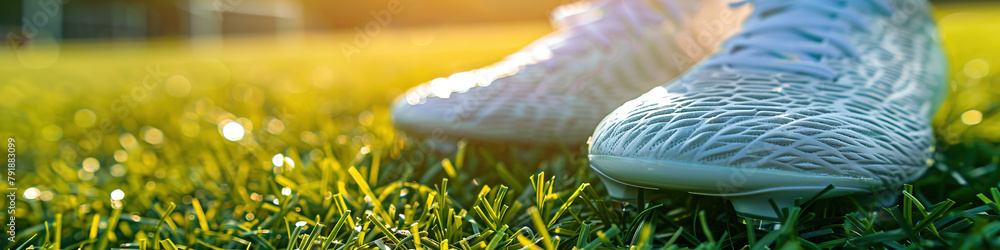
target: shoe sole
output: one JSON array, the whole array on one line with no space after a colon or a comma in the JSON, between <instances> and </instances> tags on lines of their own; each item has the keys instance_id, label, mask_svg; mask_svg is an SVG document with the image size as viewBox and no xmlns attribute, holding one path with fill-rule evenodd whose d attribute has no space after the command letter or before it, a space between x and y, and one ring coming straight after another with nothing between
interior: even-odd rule
<instances>
[{"instance_id":1,"label":"shoe sole","mask_svg":"<svg viewBox=\"0 0 1000 250\"><path fill-rule=\"evenodd\" d=\"M656 190L665 189L686 191L692 194L727 198L732 202L735 209L741 216L756 220L777 221L778 216L768 201L772 199L779 208L793 206L796 199L809 200L831 185L835 187L819 198L826 198L854 194L869 193L884 188L882 182L876 179L809 174L771 169L761 169L739 168L656 160L600 155L589 155L591 168L599 174L612 198L620 200L635 200L640 189L647 190Z\"/></svg>"}]
</instances>

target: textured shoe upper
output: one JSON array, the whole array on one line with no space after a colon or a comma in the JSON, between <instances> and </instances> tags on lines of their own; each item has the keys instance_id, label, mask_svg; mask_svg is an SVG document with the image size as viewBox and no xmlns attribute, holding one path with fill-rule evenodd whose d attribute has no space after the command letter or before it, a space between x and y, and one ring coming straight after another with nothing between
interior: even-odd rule
<instances>
[{"instance_id":1,"label":"textured shoe upper","mask_svg":"<svg viewBox=\"0 0 1000 250\"><path fill-rule=\"evenodd\" d=\"M442 132L446 134L488 140L584 142L602 118L621 104L676 76L706 54L686 53L673 36L687 30L681 26L695 21L699 6L706 5L696 1L679 1L667 0L635 1L600 1L580 3L557 10L554 14L554 22L560 29L489 67L437 79L409 90L393 107L395 123L404 129L424 133ZM702 38L722 37L737 27L739 15L724 8L731 16L724 20L716 19L715 27ZM717 46L721 42L720 38L713 41L691 42L695 50ZM725 5L718 1L708 1L718 5L707 11L717 13ZM675 13L686 13L692 17L677 17Z\"/></svg>"},{"instance_id":2,"label":"textured shoe upper","mask_svg":"<svg viewBox=\"0 0 1000 250\"><path fill-rule=\"evenodd\" d=\"M603 120L593 136L590 155L608 155L744 168L774 169L817 174L879 179L890 185L912 180L925 171L933 140L930 119L944 93L945 63L925 1L852 1L750 1L757 6L742 31L727 42L717 54L681 77L623 105ZM809 14L819 21L795 21Z\"/></svg>"}]
</instances>

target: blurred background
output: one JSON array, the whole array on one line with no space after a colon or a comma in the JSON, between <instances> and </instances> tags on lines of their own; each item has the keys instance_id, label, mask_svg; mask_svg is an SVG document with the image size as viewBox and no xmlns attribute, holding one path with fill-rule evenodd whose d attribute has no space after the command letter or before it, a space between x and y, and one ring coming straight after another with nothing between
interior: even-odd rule
<instances>
[{"instance_id":1,"label":"blurred background","mask_svg":"<svg viewBox=\"0 0 1000 250\"><path fill-rule=\"evenodd\" d=\"M21 121L0 126L0 132L22 136L43 152L63 148L80 148L87 144L86 132L110 117L119 132L139 133L154 123L173 137L197 136L188 122L201 122L210 129L224 119L243 117L258 125L276 119L319 133L318 142L352 130L321 132L317 120L340 116L355 117L364 111L388 119L386 106L404 90L437 77L486 66L553 30L548 20L553 7L575 1L567 0L373 0L369 1L275 0L15 0L0 2L0 34L5 36L0 54L0 91L5 94L0 117ZM934 120L940 139L945 145L971 141L1000 141L1000 116L996 116L1000 98L1000 47L1000 3L992 1L932 1L952 69L950 98ZM142 96L132 91L150 75L169 80ZM221 110L218 114L195 110L206 102ZM119 144L111 140L101 140L98 146L112 150Z\"/></svg>"},{"instance_id":2,"label":"blurred background","mask_svg":"<svg viewBox=\"0 0 1000 250\"><path fill-rule=\"evenodd\" d=\"M310 31L325 31L337 29L349 29L372 20L371 12L385 10L391 1L407 12L393 13L393 26L440 25L452 22L473 23L545 19L552 8L559 4L573 1L489 0L464 1L450 0L431 0L427 1L397 0L351 1L343 0L144 0L16 0L0 3L0 31L7 33L17 30L29 20L35 28L45 30L65 39L93 39L138 40L161 38L191 37L209 35L237 36L242 35L271 35ZM47 17L35 17L40 12L45 13Z\"/></svg>"},{"instance_id":3,"label":"blurred background","mask_svg":"<svg viewBox=\"0 0 1000 250\"><path fill-rule=\"evenodd\" d=\"M56 40L92 40L140 42L148 40L199 38L210 37L223 39L241 36L293 36L308 32L324 32L342 29L350 30L354 27L362 27L392 7L391 16L382 21L391 22L391 28L402 28L418 26L439 26L454 23L468 24L472 23L503 22L546 19L550 10L561 3L572 1L492 0L460 1L452 0L378 0L374 1L322 0L79 0L14 0L0 3L0 30L3 34L24 32L31 33L38 31L51 34Z\"/></svg>"}]
</instances>

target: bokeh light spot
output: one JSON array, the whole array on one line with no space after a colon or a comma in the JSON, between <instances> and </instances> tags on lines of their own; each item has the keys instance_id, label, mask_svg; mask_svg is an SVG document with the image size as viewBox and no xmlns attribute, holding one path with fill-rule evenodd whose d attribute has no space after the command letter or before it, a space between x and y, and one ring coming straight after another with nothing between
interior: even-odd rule
<instances>
[{"instance_id":1,"label":"bokeh light spot","mask_svg":"<svg viewBox=\"0 0 1000 250\"><path fill-rule=\"evenodd\" d=\"M232 141L236 141L240 140L244 137L245 131L242 125L238 123L233 121L228 121L230 122L224 124L221 130L223 136L228 140Z\"/></svg>"},{"instance_id":2,"label":"bokeh light spot","mask_svg":"<svg viewBox=\"0 0 1000 250\"><path fill-rule=\"evenodd\" d=\"M32 187L27 189L26 189L23 194L24 199L33 200L37 198L41 195L41 193L38 188Z\"/></svg>"},{"instance_id":3,"label":"bokeh light spot","mask_svg":"<svg viewBox=\"0 0 1000 250\"><path fill-rule=\"evenodd\" d=\"M982 59L974 59L969 61L964 65L963 70L964 74L970 78L982 78L988 75L990 71L990 66L988 62Z\"/></svg>"},{"instance_id":4,"label":"bokeh light spot","mask_svg":"<svg viewBox=\"0 0 1000 250\"><path fill-rule=\"evenodd\" d=\"M78 127L88 128L92 126L96 123L96 114L92 110L86 109L80 109L75 113L74 118L74 122Z\"/></svg>"},{"instance_id":5,"label":"bokeh light spot","mask_svg":"<svg viewBox=\"0 0 1000 250\"><path fill-rule=\"evenodd\" d=\"M253 122L246 118L241 117L234 120L238 123L246 130L249 131L254 129L254 127Z\"/></svg>"},{"instance_id":6,"label":"bokeh light spot","mask_svg":"<svg viewBox=\"0 0 1000 250\"><path fill-rule=\"evenodd\" d=\"M359 123L364 126L369 126L373 123L374 119L374 114L370 111L365 111L361 112L359 116Z\"/></svg>"},{"instance_id":7,"label":"bokeh light spot","mask_svg":"<svg viewBox=\"0 0 1000 250\"><path fill-rule=\"evenodd\" d=\"M113 191L112 190L110 197L111 195L111 200L115 201L119 201L124 199L125 194L121 189L117 189Z\"/></svg>"},{"instance_id":8,"label":"bokeh light spot","mask_svg":"<svg viewBox=\"0 0 1000 250\"><path fill-rule=\"evenodd\" d=\"M267 124L266 128L269 133L277 135L283 132L285 128L285 127L283 123L280 119L271 119Z\"/></svg>"},{"instance_id":9,"label":"bokeh light spot","mask_svg":"<svg viewBox=\"0 0 1000 250\"><path fill-rule=\"evenodd\" d=\"M979 124L982 120L983 116L981 112L977 110L970 110L965 112L964 112L961 117L962 122L968 125L974 125Z\"/></svg>"},{"instance_id":10,"label":"bokeh light spot","mask_svg":"<svg viewBox=\"0 0 1000 250\"><path fill-rule=\"evenodd\" d=\"M111 167L111 175L115 177L120 177L125 175L126 171L126 170L123 166L119 164L116 164Z\"/></svg>"},{"instance_id":11,"label":"bokeh light spot","mask_svg":"<svg viewBox=\"0 0 1000 250\"><path fill-rule=\"evenodd\" d=\"M43 201L49 201L53 199L54 197L54 193L50 191L43 191L42 193L41 191L40 199Z\"/></svg>"},{"instance_id":12,"label":"bokeh light spot","mask_svg":"<svg viewBox=\"0 0 1000 250\"><path fill-rule=\"evenodd\" d=\"M159 144L163 142L164 140L164 136L161 130L151 127L146 127L143 132L142 135L143 140L151 144Z\"/></svg>"},{"instance_id":13,"label":"bokeh light spot","mask_svg":"<svg viewBox=\"0 0 1000 250\"><path fill-rule=\"evenodd\" d=\"M272 158L272 164L276 167L280 167L284 165L284 157L281 153L274 155Z\"/></svg>"},{"instance_id":14,"label":"bokeh light spot","mask_svg":"<svg viewBox=\"0 0 1000 250\"><path fill-rule=\"evenodd\" d=\"M128 158L128 153L124 150L116 150L114 153L114 159L118 162L125 162Z\"/></svg>"},{"instance_id":15,"label":"bokeh light spot","mask_svg":"<svg viewBox=\"0 0 1000 250\"><path fill-rule=\"evenodd\" d=\"M445 78L437 78L432 80L430 84L430 89L432 94L437 97L442 98L449 98L451 93L451 89L450 82Z\"/></svg>"},{"instance_id":16,"label":"bokeh light spot","mask_svg":"<svg viewBox=\"0 0 1000 250\"><path fill-rule=\"evenodd\" d=\"M55 125L50 125L45 127L41 130L42 136L45 140L52 141L54 142L60 140L63 134L63 131L59 126Z\"/></svg>"},{"instance_id":17,"label":"bokeh light spot","mask_svg":"<svg viewBox=\"0 0 1000 250\"><path fill-rule=\"evenodd\" d=\"M123 148L128 149L136 148L138 145L138 141L132 134L126 133L119 135L119 141Z\"/></svg>"},{"instance_id":18,"label":"bokeh light spot","mask_svg":"<svg viewBox=\"0 0 1000 250\"><path fill-rule=\"evenodd\" d=\"M190 93L191 87L190 81L185 76L181 75L173 75L166 80L165 84L166 92L170 95L176 97L185 97Z\"/></svg>"},{"instance_id":19,"label":"bokeh light spot","mask_svg":"<svg viewBox=\"0 0 1000 250\"><path fill-rule=\"evenodd\" d=\"M194 121L186 120L185 120L181 122L181 131L185 136L192 137L196 137L200 131L200 127L198 123Z\"/></svg>"},{"instance_id":20,"label":"bokeh light spot","mask_svg":"<svg viewBox=\"0 0 1000 250\"><path fill-rule=\"evenodd\" d=\"M88 157L83 161L82 166L83 170L92 173L98 171L100 168L100 163L97 159L92 157Z\"/></svg>"}]
</instances>

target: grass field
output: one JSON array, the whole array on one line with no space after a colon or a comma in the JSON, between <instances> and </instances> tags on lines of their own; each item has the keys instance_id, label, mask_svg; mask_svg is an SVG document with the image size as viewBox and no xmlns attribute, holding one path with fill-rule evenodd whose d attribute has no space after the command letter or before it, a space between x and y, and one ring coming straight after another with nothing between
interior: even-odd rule
<instances>
[{"instance_id":1,"label":"grass field","mask_svg":"<svg viewBox=\"0 0 1000 250\"><path fill-rule=\"evenodd\" d=\"M784 210L783 227L774 231L756 230L741 223L726 200L677 192L667 198L641 205L612 202L588 166L585 146L509 145L445 138L435 141L408 136L392 127L387 105L405 89L426 80L490 64L550 30L546 23L518 23L488 26L454 26L385 31L348 60L336 45L351 38L352 33L312 34L303 46L286 47L282 41L266 39L234 40L223 50L193 51L176 41L152 41L148 44L65 43L60 51L0 52L1 133L13 140L16 157L15 181L3 187L16 189L14 241L4 240L6 249L357 249L519 249L524 247L549 249L792 248L1000 248L1000 170L1000 110L1000 79L996 65L1000 65L1000 19L997 5L937 6L945 44L952 62L952 94L935 119L939 140L935 161L925 177L898 193L899 205L882 209L869 200L850 197L816 201Z\"/></svg>"}]
</instances>

